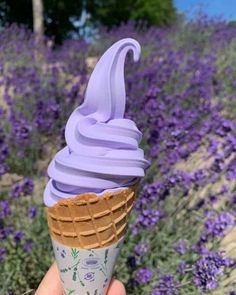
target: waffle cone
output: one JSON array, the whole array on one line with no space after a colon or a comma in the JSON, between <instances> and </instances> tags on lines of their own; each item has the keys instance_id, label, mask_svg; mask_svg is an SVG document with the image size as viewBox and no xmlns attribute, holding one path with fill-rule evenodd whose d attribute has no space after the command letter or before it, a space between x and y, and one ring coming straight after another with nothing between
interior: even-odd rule
<instances>
[{"instance_id":1,"label":"waffle cone","mask_svg":"<svg viewBox=\"0 0 236 295\"><path fill-rule=\"evenodd\" d=\"M133 206L136 190L136 185L116 192L105 192L102 196L98 196L94 193L84 193L69 199L62 199L52 207L45 209L51 236L55 240L64 245L72 247L77 247L85 249L99 248L111 245L119 240L125 233L128 222L128 218Z\"/></svg>"}]
</instances>

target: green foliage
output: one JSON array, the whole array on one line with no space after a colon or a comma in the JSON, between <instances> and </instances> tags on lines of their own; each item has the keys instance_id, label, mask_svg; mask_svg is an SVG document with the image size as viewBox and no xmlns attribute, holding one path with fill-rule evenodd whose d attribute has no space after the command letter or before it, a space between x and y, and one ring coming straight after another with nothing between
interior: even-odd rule
<instances>
[{"instance_id":1,"label":"green foliage","mask_svg":"<svg viewBox=\"0 0 236 295\"><path fill-rule=\"evenodd\" d=\"M40 282L52 261L53 261L53 256L51 243L47 228L46 219L43 207L38 207L39 211L36 218L31 223L27 217L27 208L31 205L35 203L35 201L24 198L18 200L16 204L12 208L13 212L9 226L13 223L20 230L24 230L26 235L21 242L17 243L13 241L11 236L4 241L1 241L1 246L4 246L7 250L7 254L4 262L1 266L0 283L0 294L4 294L11 291L16 295L21 295L27 291L31 294L34 294L35 289ZM23 246L33 242L33 249L28 251ZM37 198L40 200L41 196Z\"/></svg>"},{"instance_id":2,"label":"green foliage","mask_svg":"<svg viewBox=\"0 0 236 295\"><path fill-rule=\"evenodd\" d=\"M136 1L128 0L110 0L106 1L102 0L88 0L86 3L86 7L88 11L91 15L93 20L99 22L103 25L109 28L120 25L121 23L125 23L131 20L138 21L142 21L149 25L170 25L175 20L176 12L172 0L134 0Z\"/></svg>"},{"instance_id":3,"label":"green foliage","mask_svg":"<svg viewBox=\"0 0 236 295\"><path fill-rule=\"evenodd\" d=\"M93 22L98 22L103 25L107 27L117 26L120 24L129 20L131 14L131 10L130 7L132 7L135 1L131 0L109 0L105 1L101 0L88 0L86 3L86 8L89 12L91 14Z\"/></svg>"},{"instance_id":4,"label":"green foliage","mask_svg":"<svg viewBox=\"0 0 236 295\"><path fill-rule=\"evenodd\" d=\"M56 43L61 43L63 39L67 38L70 33L77 32L77 29L74 22L79 20L82 12L82 1L66 0L44 0L44 15L45 31L46 35L55 37Z\"/></svg>"},{"instance_id":5,"label":"green foliage","mask_svg":"<svg viewBox=\"0 0 236 295\"><path fill-rule=\"evenodd\" d=\"M53 36L56 43L60 43L65 39L69 37L74 33L79 34L81 29L78 26L78 21L80 20L83 8L83 4L87 12L91 15L91 19L87 20L86 25L91 26L95 24L101 24L109 28L128 22L129 20L142 21L148 25L170 25L175 21L176 13L172 0L91 0L87 0L84 5L82 0L78 1L70 0L43 0L44 12L44 18L45 34L48 36ZM9 23L13 23L24 24L31 29L33 28L32 4L32 0L20 0L14 1L0 0L0 12L1 20L0 24L3 26Z\"/></svg>"},{"instance_id":6,"label":"green foliage","mask_svg":"<svg viewBox=\"0 0 236 295\"><path fill-rule=\"evenodd\" d=\"M172 0L147 0L149 1L143 0L139 0L134 3L134 7L131 11L131 19L137 20L141 20L147 22L147 24L152 25L159 25L163 26L172 24L175 21L176 13Z\"/></svg>"},{"instance_id":7,"label":"green foliage","mask_svg":"<svg viewBox=\"0 0 236 295\"><path fill-rule=\"evenodd\" d=\"M18 1L10 0L0 0L0 23L3 27L7 23L13 23L24 24L28 25L32 30L33 26L32 5L32 0L16 0Z\"/></svg>"},{"instance_id":8,"label":"green foliage","mask_svg":"<svg viewBox=\"0 0 236 295\"><path fill-rule=\"evenodd\" d=\"M66 0L43 0L44 10L44 21L45 31L46 35L55 37L56 43L61 43L62 40L68 37L71 32L77 31L77 29L74 22L79 20L82 12L82 1ZM9 23L13 23L24 24L31 29L33 28L32 4L32 0L18 0L16 1L0 0L0 12L1 20L0 24L3 26Z\"/></svg>"}]
</instances>

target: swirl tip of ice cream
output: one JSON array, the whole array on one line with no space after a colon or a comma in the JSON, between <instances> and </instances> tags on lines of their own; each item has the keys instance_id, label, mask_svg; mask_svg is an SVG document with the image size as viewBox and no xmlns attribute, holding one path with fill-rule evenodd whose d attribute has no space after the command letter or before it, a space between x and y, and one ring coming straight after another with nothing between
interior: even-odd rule
<instances>
[{"instance_id":1,"label":"swirl tip of ice cream","mask_svg":"<svg viewBox=\"0 0 236 295\"><path fill-rule=\"evenodd\" d=\"M61 199L72 197L85 192L93 192L100 194L107 190L114 190L132 185L140 178L144 176L144 172L149 163L144 158L144 153L138 146L141 140L142 135L133 121L124 118L126 98L124 75L124 65L126 56L128 51L132 50L134 61L139 61L141 50L139 43L135 40L130 38L126 38L117 42L108 49L99 60L91 76L87 87L83 104L74 110L68 120L65 131L65 135L67 146L57 153L49 166L48 174L51 179L47 185L44 194L44 201L46 206L51 206Z\"/></svg>"}]
</instances>

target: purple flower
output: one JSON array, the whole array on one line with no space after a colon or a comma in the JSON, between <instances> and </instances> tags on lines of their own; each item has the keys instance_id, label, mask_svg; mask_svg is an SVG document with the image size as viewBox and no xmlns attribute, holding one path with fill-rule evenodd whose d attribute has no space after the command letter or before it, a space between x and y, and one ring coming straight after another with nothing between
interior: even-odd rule
<instances>
[{"instance_id":1,"label":"purple flower","mask_svg":"<svg viewBox=\"0 0 236 295\"><path fill-rule=\"evenodd\" d=\"M9 168L8 167L5 163L0 163L0 176L1 176L8 172Z\"/></svg>"},{"instance_id":2,"label":"purple flower","mask_svg":"<svg viewBox=\"0 0 236 295\"><path fill-rule=\"evenodd\" d=\"M150 282L153 276L153 274L151 270L147 268L142 268L140 269L136 272L135 277L136 281L140 284L146 284Z\"/></svg>"},{"instance_id":3,"label":"purple flower","mask_svg":"<svg viewBox=\"0 0 236 295\"><path fill-rule=\"evenodd\" d=\"M24 195L29 195L33 192L34 188L34 184L32 179L30 178L24 178L22 182L22 190Z\"/></svg>"},{"instance_id":4,"label":"purple flower","mask_svg":"<svg viewBox=\"0 0 236 295\"><path fill-rule=\"evenodd\" d=\"M34 116L35 120L34 120L37 130L42 133L48 133L55 124L56 121L59 117L60 105L53 99L49 99L47 100L38 100L36 103L35 112Z\"/></svg>"},{"instance_id":5,"label":"purple flower","mask_svg":"<svg viewBox=\"0 0 236 295\"><path fill-rule=\"evenodd\" d=\"M193 182L195 186L199 186L198 187L203 185L206 179L205 171L202 169L198 169L200 170L195 171L191 177L191 181Z\"/></svg>"},{"instance_id":6,"label":"purple flower","mask_svg":"<svg viewBox=\"0 0 236 295\"><path fill-rule=\"evenodd\" d=\"M127 258L127 262L126 262L129 267L131 268L135 268L137 265L135 256L130 256Z\"/></svg>"},{"instance_id":7,"label":"purple flower","mask_svg":"<svg viewBox=\"0 0 236 295\"><path fill-rule=\"evenodd\" d=\"M217 173L221 173L225 167L224 163L224 159L222 155L217 155L215 158L215 159L211 167L211 170Z\"/></svg>"},{"instance_id":8,"label":"purple flower","mask_svg":"<svg viewBox=\"0 0 236 295\"><path fill-rule=\"evenodd\" d=\"M35 206L31 207L28 209L28 214L29 218L34 219L36 217L37 213L37 207L33 207Z\"/></svg>"},{"instance_id":9,"label":"purple flower","mask_svg":"<svg viewBox=\"0 0 236 295\"><path fill-rule=\"evenodd\" d=\"M12 124L12 130L11 136L19 145L24 144L30 139L30 135L32 130L32 126L26 121L23 114L19 114L11 112L10 116L10 120Z\"/></svg>"},{"instance_id":10,"label":"purple flower","mask_svg":"<svg viewBox=\"0 0 236 295\"><path fill-rule=\"evenodd\" d=\"M211 139L209 143L209 145L207 149L208 152L211 156L216 154L218 150L219 142L218 140L212 139Z\"/></svg>"},{"instance_id":11,"label":"purple flower","mask_svg":"<svg viewBox=\"0 0 236 295\"><path fill-rule=\"evenodd\" d=\"M233 194L230 199L229 202L231 204L236 204L236 194Z\"/></svg>"},{"instance_id":12,"label":"purple flower","mask_svg":"<svg viewBox=\"0 0 236 295\"><path fill-rule=\"evenodd\" d=\"M192 267L193 277L193 282L196 286L201 288L204 291L216 289L218 286L218 277L223 275L224 271L224 267L227 267L229 264L229 260L221 257L223 256L219 253L212 252L208 252L208 253L204 255L197 261L196 261Z\"/></svg>"},{"instance_id":13,"label":"purple flower","mask_svg":"<svg viewBox=\"0 0 236 295\"><path fill-rule=\"evenodd\" d=\"M1 264L4 260L6 253L6 249L4 247L0 247L0 262Z\"/></svg>"},{"instance_id":14,"label":"purple flower","mask_svg":"<svg viewBox=\"0 0 236 295\"><path fill-rule=\"evenodd\" d=\"M186 273L186 269L189 267L187 263L184 261L182 262L180 262L177 268L178 273L181 273L179 274L184 275Z\"/></svg>"},{"instance_id":15,"label":"purple flower","mask_svg":"<svg viewBox=\"0 0 236 295\"><path fill-rule=\"evenodd\" d=\"M230 181L236 179L236 157L232 159L228 165L226 173L226 179Z\"/></svg>"},{"instance_id":16,"label":"purple flower","mask_svg":"<svg viewBox=\"0 0 236 295\"><path fill-rule=\"evenodd\" d=\"M10 192L9 191L9 196L13 198L18 198L20 197L22 192L22 187L18 184L17 184L13 185L13 186Z\"/></svg>"},{"instance_id":17,"label":"purple flower","mask_svg":"<svg viewBox=\"0 0 236 295\"><path fill-rule=\"evenodd\" d=\"M167 178L167 182L169 187L176 187L176 186L181 188L187 193L190 187L191 183L191 176L187 173L183 171L176 171L175 173L171 175Z\"/></svg>"},{"instance_id":18,"label":"purple flower","mask_svg":"<svg viewBox=\"0 0 236 295\"><path fill-rule=\"evenodd\" d=\"M0 160L1 162L5 160L9 153L7 144L3 144L1 145L0 146Z\"/></svg>"},{"instance_id":19,"label":"purple flower","mask_svg":"<svg viewBox=\"0 0 236 295\"><path fill-rule=\"evenodd\" d=\"M227 135L232 129L233 131L234 125L234 123L228 120L222 118L221 121L221 125L217 128L216 133L217 134L223 137Z\"/></svg>"},{"instance_id":20,"label":"purple flower","mask_svg":"<svg viewBox=\"0 0 236 295\"><path fill-rule=\"evenodd\" d=\"M10 234L13 232L13 228L12 227L2 226L0 223L0 241L3 240L5 240L8 236Z\"/></svg>"},{"instance_id":21,"label":"purple flower","mask_svg":"<svg viewBox=\"0 0 236 295\"><path fill-rule=\"evenodd\" d=\"M174 295L178 294L178 284L173 277L174 276L169 275L165 275L160 278L159 283L156 287L155 290L153 290L151 294L154 295Z\"/></svg>"},{"instance_id":22,"label":"purple flower","mask_svg":"<svg viewBox=\"0 0 236 295\"><path fill-rule=\"evenodd\" d=\"M33 242L30 241L26 242L23 246L23 250L28 253L29 252L31 252L33 248Z\"/></svg>"},{"instance_id":23,"label":"purple flower","mask_svg":"<svg viewBox=\"0 0 236 295\"><path fill-rule=\"evenodd\" d=\"M194 251L196 253L203 255L209 252L208 248L207 250L205 243L204 245L204 242L200 241L197 243L192 245L192 251Z\"/></svg>"},{"instance_id":24,"label":"purple flower","mask_svg":"<svg viewBox=\"0 0 236 295\"><path fill-rule=\"evenodd\" d=\"M164 199L166 196L165 190L166 190L165 186L161 182L157 181L150 184L148 184L144 186L140 196L137 201L136 208L139 209L147 205L149 205L151 204L155 201Z\"/></svg>"},{"instance_id":25,"label":"purple flower","mask_svg":"<svg viewBox=\"0 0 236 295\"><path fill-rule=\"evenodd\" d=\"M0 219L4 219L6 217L11 214L11 211L9 203L7 200L2 200L4 201L0 201Z\"/></svg>"},{"instance_id":26,"label":"purple flower","mask_svg":"<svg viewBox=\"0 0 236 295\"><path fill-rule=\"evenodd\" d=\"M21 230L17 230L14 235L13 238L13 239L16 243L20 243L24 237L25 235Z\"/></svg>"},{"instance_id":27,"label":"purple flower","mask_svg":"<svg viewBox=\"0 0 236 295\"><path fill-rule=\"evenodd\" d=\"M140 242L135 246L134 251L137 256L142 256L148 252L149 250L149 244L146 242L140 241L142 242Z\"/></svg>"},{"instance_id":28,"label":"purple flower","mask_svg":"<svg viewBox=\"0 0 236 295\"><path fill-rule=\"evenodd\" d=\"M202 233L201 236L202 241L206 241L206 240L224 236L225 231L230 228L234 226L234 220L231 214L227 212L222 212L217 215L213 212L209 212L207 215L207 218L204 224L204 228Z\"/></svg>"},{"instance_id":29,"label":"purple flower","mask_svg":"<svg viewBox=\"0 0 236 295\"><path fill-rule=\"evenodd\" d=\"M144 228L148 228L152 227L157 224L157 223L160 219L162 217L162 213L158 210L154 209L143 209L140 215L138 215L136 222L137 225Z\"/></svg>"},{"instance_id":30,"label":"purple flower","mask_svg":"<svg viewBox=\"0 0 236 295\"><path fill-rule=\"evenodd\" d=\"M182 255L184 255L188 250L188 242L185 240L180 240L175 244L174 248L176 252Z\"/></svg>"}]
</instances>

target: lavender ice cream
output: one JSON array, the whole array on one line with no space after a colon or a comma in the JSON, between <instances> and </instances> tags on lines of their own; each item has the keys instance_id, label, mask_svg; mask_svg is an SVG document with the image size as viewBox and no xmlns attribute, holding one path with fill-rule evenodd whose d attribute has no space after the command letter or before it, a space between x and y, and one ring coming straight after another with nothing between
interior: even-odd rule
<instances>
[{"instance_id":1,"label":"lavender ice cream","mask_svg":"<svg viewBox=\"0 0 236 295\"><path fill-rule=\"evenodd\" d=\"M65 131L66 147L59 151L51 162L48 168L48 174L50 178L44 193L44 202L46 206L51 207L61 199L73 197L85 192L93 192L100 194L107 190L115 190L129 186L137 182L139 178L143 177L145 170L148 166L149 162L145 160L143 150L138 147L142 137L142 134L137 128L134 122L124 117L126 98L124 76L124 63L128 51L132 49L133 53L134 61L138 61L140 56L141 49L139 43L133 39L128 38L119 41L107 50L98 62L90 78L87 88L83 104L73 111L66 125Z\"/></svg>"}]
</instances>

